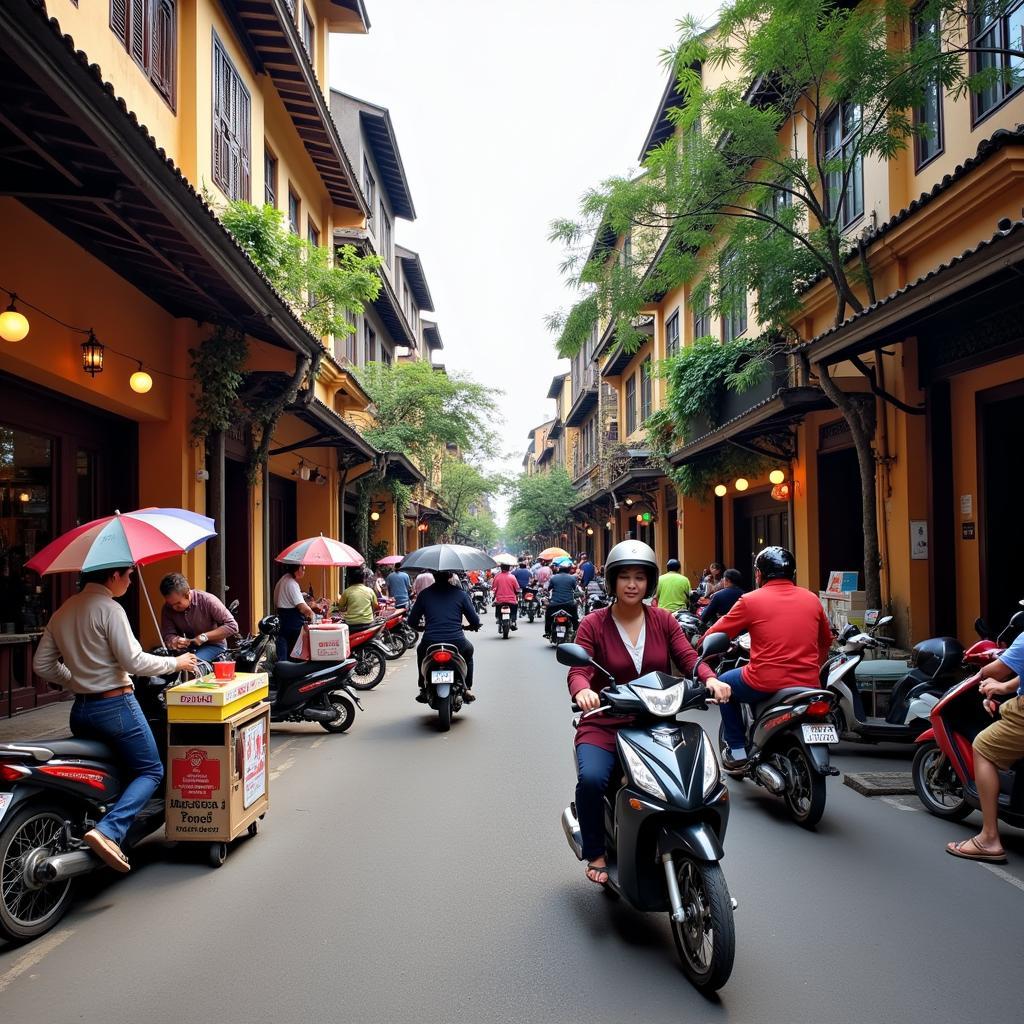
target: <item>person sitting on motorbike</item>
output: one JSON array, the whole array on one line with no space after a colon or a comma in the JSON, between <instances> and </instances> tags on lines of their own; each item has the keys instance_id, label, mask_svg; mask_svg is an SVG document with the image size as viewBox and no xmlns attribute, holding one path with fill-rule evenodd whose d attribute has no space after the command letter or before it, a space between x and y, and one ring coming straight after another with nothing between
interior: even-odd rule
<instances>
[{"instance_id":1,"label":"person sitting on motorbike","mask_svg":"<svg viewBox=\"0 0 1024 1024\"><path fill-rule=\"evenodd\" d=\"M983 820L980 832L969 839L947 843L947 853L964 859L1003 863L1007 858L998 833L998 800L1000 788L999 772L1009 770L1014 763L1024 757L1024 633L1017 637L973 678L982 680L979 688L986 711L998 719L973 738L974 774ZM1010 694L1009 699L999 706L993 698Z\"/></svg>"},{"instance_id":2,"label":"person sitting on motorbike","mask_svg":"<svg viewBox=\"0 0 1024 1024\"><path fill-rule=\"evenodd\" d=\"M796 561L792 552L777 545L760 550L755 559L755 581L759 589L741 596L729 612L710 627L706 636L719 631L734 639L744 632L750 635L750 661L748 665L724 673L721 680L731 686L732 698L720 707L727 753L723 753L723 763L728 768L741 768L747 757L745 732L740 702L751 704L759 703L778 690L788 687L818 688L819 669L828 656L832 641L831 627L816 594L795 585Z\"/></svg>"},{"instance_id":3,"label":"person sitting on motorbike","mask_svg":"<svg viewBox=\"0 0 1024 1024\"><path fill-rule=\"evenodd\" d=\"M510 570L510 566L506 565L501 566L500 572L493 578L493 601L495 609L495 619L500 625L500 605L506 604L511 606L510 623L511 630L517 630L517 619L519 595L521 591L520 585L515 575Z\"/></svg>"},{"instance_id":4,"label":"person sitting on motorbike","mask_svg":"<svg viewBox=\"0 0 1024 1024\"><path fill-rule=\"evenodd\" d=\"M642 603L655 592L659 570L653 549L639 540L626 540L614 546L608 554L604 573L613 604L584 616L576 640L596 662L613 675L617 683L627 683L653 671L672 672L673 662L681 675L690 676L699 657L671 613ZM624 722L601 716L583 718L575 735L578 777L576 804L588 880L603 885L608 879L604 832L603 798L613 776L617 776L616 733ZM567 676L570 696L585 713L600 708L599 690L609 685L606 677L591 666L571 668ZM701 682L713 690L716 701L728 701L730 694L729 686L718 680L709 665L702 664L698 672Z\"/></svg>"},{"instance_id":5,"label":"person sitting on motorbike","mask_svg":"<svg viewBox=\"0 0 1024 1024\"><path fill-rule=\"evenodd\" d=\"M538 586L545 587L548 583L553 575L553 571L549 563L542 561L535 573L535 577Z\"/></svg>"},{"instance_id":6,"label":"person sitting on motorbike","mask_svg":"<svg viewBox=\"0 0 1024 1024\"><path fill-rule=\"evenodd\" d=\"M164 646L171 651L178 652L193 650L199 660L209 662L227 649L227 641L239 632L236 620L220 600L208 592L191 588L186 577L179 573L170 573L161 580L159 589L165 603L161 611L160 625Z\"/></svg>"},{"instance_id":7,"label":"person sitting on motorbike","mask_svg":"<svg viewBox=\"0 0 1024 1024\"><path fill-rule=\"evenodd\" d=\"M545 615L545 637L550 637L552 618L555 612L561 610L570 614L575 627L577 620L577 611L576 592L577 582L572 565L568 564L559 567L547 582L547 589L549 600Z\"/></svg>"},{"instance_id":8,"label":"person sitting on motorbike","mask_svg":"<svg viewBox=\"0 0 1024 1024\"><path fill-rule=\"evenodd\" d=\"M371 625L379 606L378 596L373 586L374 576L372 572L365 571L361 582L357 580L342 592L338 606L344 620L351 629L365 628Z\"/></svg>"},{"instance_id":9,"label":"person sitting on motorbike","mask_svg":"<svg viewBox=\"0 0 1024 1024\"><path fill-rule=\"evenodd\" d=\"M655 606L663 608L671 613L687 608L691 589L689 579L681 573L681 563L675 558L667 560L666 573L660 576L653 602Z\"/></svg>"},{"instance_id":10,"label":"person sitting on motorbike","mask_svg":"<svg viewBox=\"0 0 1024 1024\"><path fill-rule=\"evenodd\" d=\"M708 626L714 623L731 609L743 594L742 583L742 576L737 569L726 569L723 575L724 585L715 592L710 601L700 614L700 619L703 625Z\"/></svg>"},{"instance_id":11,"label":"person sitting on motorbike","mask_svg":"<svg viewBox=\"0 0 1024 1024\"><path fill-rule=\"evenodd\" d=\"M53 614L42 635L32 665L38 676L76 694L70 715L70 728L75 737L108 743L126 770L125 785L118 799L82 839L105 864L124 874L131 868L121 846L133 821L159 787L164 771L153 733L137 700L130 675L163 676L182 670L195 671L197 663L194 653L186 652L174 657L160 657L145 653L133 633L124 609L116 600L128 592L134 567L130 565L81 573L81 591L71 597Z\"/></svg>"},{"instance_id":12,"label":"person sitting on motorbike","mask_svg":"<svg viewBox=\"0 0 1024 1024\"><path fill-rule=\"evenodd\" d=\"M467 665L466 692L464 699L469 704L477 699L472 692L473 680L473 646L463 632L463 615L468 622L471 630L479 630L481 622L467 593L460 587L451 585L451 579L457 574L444 570L435 572L435 583L424 589L416 599L409 614L408 623L415 630L425 621L423 636L417 648L416 657L419 674L419 691L415 699L422 703L428 703L429 698L424 684L422 665L427 648L434 644L446 643L456 646Z\"/></svg>"},{"instance_id":13,"label":"person sitting on motorbike","mask_svg":"<svg viewBox=\"0 0 1024 1024\"><path fill-rule=\"evenodd\" d=\"M526 560L521 559L517 568L512 571L512 575L516 578L520 586L524 590L530 586L532 575L526 564Z\"/></svg>"}]
</instances>

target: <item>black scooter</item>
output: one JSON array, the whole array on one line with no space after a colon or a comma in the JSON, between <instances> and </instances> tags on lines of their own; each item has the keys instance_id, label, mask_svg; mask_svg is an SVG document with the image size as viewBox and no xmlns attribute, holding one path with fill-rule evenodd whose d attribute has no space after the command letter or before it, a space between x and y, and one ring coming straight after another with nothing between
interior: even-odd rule
<instances>
[{"instance_id":1,"label":"black scooter","mask_svg":"<svg viewBox=\"0 0 1024 1024\"><path fill-rule=\"evenodd\" d=\"M265 671L269 673L271 712L271 722L315 721L330 733L345 733L354 721L357 705L361 711L363 707L356 694L346 682L357 662L352 658L337 662L301 661L278 661L271 664L268 659L269 652L273 650L280 627L278 617L271 614L260 621L257 634L242 641L235 651L226 653L214 660L234 660L237 672Z\"/></svg>"},{"instance_id":2,"label":"black scooter","mask_svg":"<svg viewBox=\"0 0 1024 1024\"><path fill-rule=\"evenodd\" d=\"M513 604L505 602L500 602L495 605L497 628L503 639L508 639L510 631L512 627L512 611L515 606Z\"/></svg>"},{"instance_id":3,"label":"black scooter","mask_svg":"<svg viewBox=\"0 0 1024 1024\"><path fill-rule=\"evenodd\" d=\"M711 740L696 722L677 720L680 711L706 710L709 691L697 681L696 666L692 680L681 680L662 672L649 673L627 684L617 684L609 672L591 660L584 647L566 642L558 647L557 660L567 666L593 666L611 682L600 694L603 707L586 715L621 716L632 720L617 733L617 750L626 775L622 788L611 788L605 799L608 889L642 912L668 912L675 943L684 973L697 988L714 992L726 983L733 967L735 939L732 901L720 863L730 807ZM562 825L572 851L582 861L582 840L574 803L563 812Z\"/></svg>"},{"instance_id":4,"label":"black scooter","mask_svg":"<svg viewBox=\"0 0 1024 1024\"><path fill-rule=\"evenodd\" d=\"M520 599L520 617L525 615L530 623L534 622L535 618L541 614L541 605L536 587L529 586L523 589Z\"/></svg>"},{"instance_id":5,"label":"black scooter","mask_svg":"<svg viewBox=\"0 0 1024 1024\"><path fill-rule=\"evenodd\" d=\"M466 690L465 682L468 672L468 667L457 646L445 642L427 646L420 667L420 672L427 695L427 704L438 713L438 727L440 732L448 732L451 727L452 716L464 707ZM475 631L473 627L465 627L471 631Z\"/></svg>"}]
</instances>

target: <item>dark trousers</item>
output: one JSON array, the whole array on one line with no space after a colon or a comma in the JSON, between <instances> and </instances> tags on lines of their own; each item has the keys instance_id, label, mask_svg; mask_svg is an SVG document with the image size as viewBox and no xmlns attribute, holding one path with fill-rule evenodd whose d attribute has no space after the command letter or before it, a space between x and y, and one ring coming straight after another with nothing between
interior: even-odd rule
<instances>
[{"instance_id":1,"label":"dark trousers","mask_svg":"<svg viewBox=\"0 0 1024 1024\"><path fill-rule=\"evenodd\" d=\"M606 853L603 799L618 765L618 755L592 744L581 744L576 747L578 771L578 781L576 789L576 808L582 839L583 858L589 861Z\"/></svg>"},{"instance_id":2,"label":"dark trousers","mask_svg":"<svg viewBox=\"0 0 1024 1024\"><path fill-rule=\"evenodd\" d=\"M553 614L557 611L564 611L570 614L572 618L574 626L577 625L577 606L575 602L562 604L549 604L546 610L545 619L545 633L550 635Z\"/></svg>"},{"instance_id":3,"label":"dark trousers","mask_svg":"<svg viewBox=\"0 0 1024 1024\"><path fill-rule=\"evenodd\" d=\"M276 646L277 652L277 657L279 661L287 660L290 656L290 652L299 638L302 628L306 621L302 614L295 608L281 608L276 610L280 625Z\"/></svg>"},{"instance_id":4,"label":"dark trousers","mask_svg":"<svg viewBox=\"0 0 1024 1024\"><path fill-rule=\"evenodd\" d=\"M719 677L720 681L726 683L731 687L732 693L730 701L719 706L723 727L724 739L731 750L745 747L746 741L742 710L739 703L758 704L770 697L772 692L754 689L743 681L741 667L724 673Z\"/></svg>"},{"instance_id":5,"label":"dark trousers","mask_svg":"<svg viewBox=\"0 0 1024 1024\"><path fill-rule=\"evenodd\" d=\"M514 625L517 621L518 609L518 602L509 602L507 606L511 608L510 621ZM500 624L501 620L500 610L502 606L501 604L495 604L495 621Z\"/></svg>"},{"instance_id":6,"label":"dark trousers","mask_svg":"<svg viewBox=\"0 0 1024 1024\"><path fill-rule=\"evenodd\" d=\"M422 689L424 682L421 669L422 664L427 648L439 643L453 644L459 651L466 663L467 671L465 683L467 689L471 689L473 684L474 665L473 660L474 648L470 641L464 637L460 640L448 641L438 641L424 637L417 646L416 657L417 665L420 670L419 685Z\"/></svg>"}]
</instances>

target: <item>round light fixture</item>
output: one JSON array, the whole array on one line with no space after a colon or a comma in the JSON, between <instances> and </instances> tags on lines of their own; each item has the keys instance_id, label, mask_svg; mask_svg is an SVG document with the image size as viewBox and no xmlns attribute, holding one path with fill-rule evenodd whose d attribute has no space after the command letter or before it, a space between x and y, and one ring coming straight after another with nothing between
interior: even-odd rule
<instances>
[{"instance_id":1,"label":"round light fixture","mask_svg":"<svg viewBox=\"0 0 1024 1024\"><path fill-rule=\"evenodd\" d=\"M736 480L734 485L736 490L742 492L747 490L749 486L749 483L746 478L741 477Z\"/></svg>"},{"instance_id":2,"label":"round light fixture","mask_svg":"<svg viewBox=\"0 0 1024 1024\"><path fill-rule=\"evenodd\" d=\"M769 480L773 485L777 485L783 483L785 479L785 474L783 470L779 469L774 469L769 474Z\"/></svg>"},{"instance_id":3,"label":"round light fixture","mask_svg":"<svg viewBox=\"0 0 1024 1024\"><path fill-rule=\"evenodd\" d=\"M19 493L19 501L23 503L28 503L30 500L30 495L28 491L23 491Z\"/></svg>"},{"instance_id":4,"label":"round light fixture","mask_svg":"<svg viewBox=\"0 0 1024 1024\"><path fill-rule=\"evenodd\" d=\"M714 487L714 492L717 497L723 497L727 494L728 490L727 486L724 484L719 484Z\"/></svg>"},{"instance_id":5,"label":"round light fixture","mask_svg":"<svg viewBox=\"0 0 1024 1024\"><path fill-rule=\"evenodd\" d=\"M131 374L129 383L132 390L137 393L142 394L148 393L153 388L153 380L150 374L144 370L140 362L138 370Z\"/></svg>"},{"instance_id":6,"label":"round light fixture","mask_svg":"<svg viewBox=\"0 0 1024 1024\"><path fill-rule=\"evenodd\" d=\"M587 527L587 528L586 532L588 536L593 536L595 530L591 527Z\"/></svg>"},{"instance_id":7,"label":"round light fixture","mask_svg":"<svg viewBox=\"0 0 1024 1024\"><path fill-rule=\"evenodd\" d=\"M633 504L633 500L630 496L625 499L625 505L630 506Z\"/></svg>"},{"instance_id":8,"label":"round light fixture","mask_svg":"<svg viewBox=\"0 0 1024 1024\"><path fill-rule=\"evenodd\" d=\"M10 304L4 312L0 314L0 337L9 342L15 343L24 339L29 332L29 323L26 317L15 308L15 301L16 296L12 295Z\"/></svg>"},{"instance_id":9,"label":"round light fixture","mask_svg":"<svg viewBox=\"0 0 1024 1024\"><path fill-rule=\"evenodd\" d=\"M370 512L370 519L374 521L379 521L380 517L380 513L376 511Z\"/></svg>"}]
</instances>

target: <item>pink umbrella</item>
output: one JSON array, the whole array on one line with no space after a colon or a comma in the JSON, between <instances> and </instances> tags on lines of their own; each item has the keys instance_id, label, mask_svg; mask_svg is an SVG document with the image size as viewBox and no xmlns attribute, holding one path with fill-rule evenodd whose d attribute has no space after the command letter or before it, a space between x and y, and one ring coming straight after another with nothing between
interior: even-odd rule
<instances>
[{"instance_id":1,"label":"pink umbrella","mask_svg":"<svg viewBox=\"0 0 1024 1024\"><path fill-rule=\"evenodd\" d=\"M398 565L404 560L405 556L403 555L390 555L392 556L387 556L378 560L376 564L381 565Z\"/></svg>"},{"instance_id":2,"label":"pink umbrella","mask_svg":"<svg viewBox=\"0 0 1024 1024\"><path fill-rule=\"evenodd\" d=\"M335 567L356 567L364 564L364 557L352 547L337 540L320 535L295 542L280 553L276 558L277 562L295 565L318 566L322 567L322 590L326 593L326 568L330 566Z\"/></svg>"}]
</instances>

